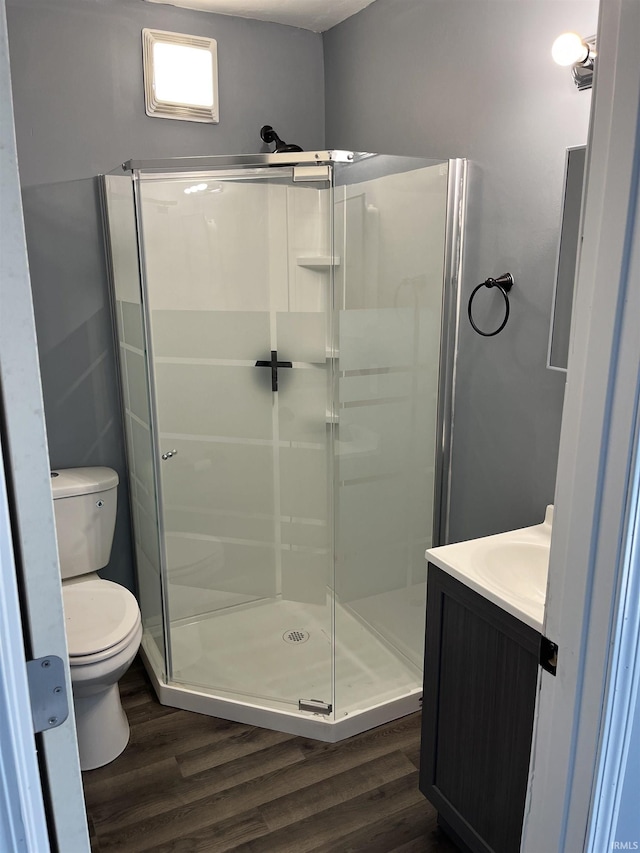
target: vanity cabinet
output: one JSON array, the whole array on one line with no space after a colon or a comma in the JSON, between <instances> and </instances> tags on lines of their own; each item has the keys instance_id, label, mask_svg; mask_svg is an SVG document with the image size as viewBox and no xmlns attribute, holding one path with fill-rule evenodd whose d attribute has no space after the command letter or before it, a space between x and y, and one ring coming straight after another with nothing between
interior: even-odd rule
<instances>
[{"instance_id":1,"label":"vanity cabinet","mask_svg":"<svg viewBox=\"0 0 640 853\"><path fill-rule=\"evenodd\" d=\"M439 812L439 824L462 849L476 853L519 853L532 737L540 639L540 633L430 563L428 573L425 663L420 780L420 790Z\"/></svg>"}]
</instances>

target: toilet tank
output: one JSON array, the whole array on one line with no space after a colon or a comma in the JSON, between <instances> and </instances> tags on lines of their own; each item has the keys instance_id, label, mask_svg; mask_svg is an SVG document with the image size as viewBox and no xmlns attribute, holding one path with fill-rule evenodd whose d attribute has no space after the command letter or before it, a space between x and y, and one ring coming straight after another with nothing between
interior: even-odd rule
<instances>
[{"instance_id":1,"label":"toilet tank","mask_svg":"<svg viewBox=\"0 0 640 853\"><path fill-rule=\"evenodd\" d=\"M118 475L114 470L104 467L82 467L67 469L58 469L51 472L51 481L61 574L63 579L74 577L97 571L109 563L116 518Z\"/></svg>"}]
</instances>

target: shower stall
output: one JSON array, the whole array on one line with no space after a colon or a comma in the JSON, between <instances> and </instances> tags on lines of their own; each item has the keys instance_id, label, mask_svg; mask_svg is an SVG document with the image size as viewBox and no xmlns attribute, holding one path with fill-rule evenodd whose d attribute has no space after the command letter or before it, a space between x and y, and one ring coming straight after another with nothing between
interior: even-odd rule
<instances>
[{"instance_id":1,"label":"shower stall","mask_svg":"<svg viewBox=\"0 0 640 853\"><path fill-rule=\"evenodd\" d=\"M139 596L144 626L142 653L161 703L327 741L336 741L420 708L425 612L425 548L446 540L452 395L466 169L462 160L437 161L335 151L129 162L101 180L117 336Z\"/></svg>"}]
</instances>

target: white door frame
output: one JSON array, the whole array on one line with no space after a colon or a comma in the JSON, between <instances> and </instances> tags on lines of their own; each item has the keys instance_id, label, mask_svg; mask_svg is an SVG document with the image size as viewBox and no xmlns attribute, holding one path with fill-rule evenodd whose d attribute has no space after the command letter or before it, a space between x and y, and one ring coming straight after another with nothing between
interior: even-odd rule
<instances>
[{"instance_id":1,"label":"white door frame","mask_svg":"<svg viewBox=\"0 0 640 853\"><path fill-rule=\"evenodd\" d=\"M65 681L71 712L64 723L37 736L52 847L66 853L84 853L89 850L89 843L78 754L59 572L39 365L21 201L11 91L5 0L0 0L0 410L3 420L2 442L15 557L24 618L23 631L28 655L33 658L55 655L65 664ZM30 707L28 703L21 711L30 720ZM9 581L3 574L0 593ZM41 853L42 848L32 847L34 853ZM21 794L28 799L28 790Z\"/></svg>"},{"instance_id":2,"label":"white door frame","mask_svg":"<svg viewBox=\"0 0 640 853\"><path fill-rule=\"evenodd\" d=\"M28 712L30 703L22 626L15 570L9 509L5 484L2 450L0 443L0 849L20 853L47 853L50 849L32 719Z\"/></svg>"},{"instance_id":3,"label":"white door frame","mask_svg":"<svg viewBox=\"0 0 640 853\"><path fill-rule=\"evenodd\" d=\"M545 626L545 635L559 644L557 677L541 672L522 850L526 853L604 852L607 847L595 847L590 827L596 790L602 807L615 796L600 785L610 735L619 735L612 727L626 723L630 706L618 717L603 713L622 652L633 657L635 642L623 649L620 628L625 598L621 594L639 570L628 543L633 531L632 510L639 484L634 476L640 372L640 261L640 230L637 218L637 175L640 163L637 141L640 112L640 3L636 0L601 0L596 83L593 94L583 215L583 240L577 276L568 371L561 435Z\"/></svg>"}]
</instances>

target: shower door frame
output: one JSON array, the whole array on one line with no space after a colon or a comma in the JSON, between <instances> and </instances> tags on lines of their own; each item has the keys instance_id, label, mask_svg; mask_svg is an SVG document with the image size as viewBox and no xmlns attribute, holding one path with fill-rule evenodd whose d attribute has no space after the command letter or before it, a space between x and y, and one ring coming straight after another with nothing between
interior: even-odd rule
<instances>
[{"instance_id":1,"label":"shower door frame","mask_svg":"<svg viewBox=\"0 0 640 853\"><path fill-rule=\"evenodd\" d=\"M150 428L153 452L152 458L156 495L163 628L165 676L167 682L178 690L198 691L198 688L174 681L173 649L171 639L169 576L169 560L167 552L163 489L160 465L161 456L158 396L154 366L151 306L145 249L140 172L160 180L182 177L194 180L204 175L219 180L248 179L269 180L268 167L291 168L290 186L295 186L296 181L323 180L333 190L333 173L312 177L310 173L317 167L332 166L332 161L309 158L309 168L296 179L295 168L299 163L292 162L289 155L259 155L269 162L256 162L254 157L207 158L211 167L192 168L191 160L204 158L181 158L181 166L168 170L158 161L154 161L154 168L136 168L132 170L142 305L142 315L146 354L146 375L150 407ZM335 677L335 599L330 603L331 643L328 659L331 687L329 708L335 709L333 697ZM335 587L334 526L332 498L329 491L328 519L329 537L329 559L331 563L331 587ZM260 697L249 698L238 693L238 698L220 697L215 700L233 706L245 705L263 708ZM333 270L327 299L328 329L327 347L333 346ZM332 458L335 426L331 423L328 430L326 450L328 458ZM327 368L328 388L334 389L335 359L331 358ZM333 253L333 203L329 207L330 253ZM214 699L218 687L206 687L208 699ZM277 714L295 714L289 709L268 709ZM271 697L271 701L288 704L290 700ZM279 168L273 171L273 178L282 178ZM235 691L219 688L221 693L231 693ZM279 509L274 507L274 515L280 515ZM325 407L329 406L330 400L326 398Z\"/></svg>"},{"instance_id":2,"label":"shower door frame","mask_svg":"<svg viewBox=\"0 0 640 853\"><path fill-rule=\"evenodd\" d=\"M448 543L454 392L460 308L460 287L463 265L464 223L466 204L467 160L449 158L448 163L440 350L434 480L433 545ZM183 709L276 729L329 742L335 742L419 709L421 690L345 717L332 719L269 708L255 702L224 699L197 689L169 683L166 674L159 674L143 644L141 653L161 703ZM140 280L144 308L148 307L148 295L144 269L144 255L138 173L154 174L227 172L268 166L305 166L311 171L315 166L357 162L378 155L338 150L323 150L313 152L177 158L148 160L129 160L112 173L131 177L133 192ZM156 438L158 434L155 384L152 372L150 316L146 309L142 313L153 448L152 461L158 511L158 532L161 567L160 578L165 668L171 673L171 653L163 521L159 508L162 499ZM331 653L333 670L335 642L334 636ZM395 708L392 714L385 710L390 704ZM332 532L335 521L332 517L330 524ZM330 371L336 370L334 359Z\"/></svg>"}]
</instances>

